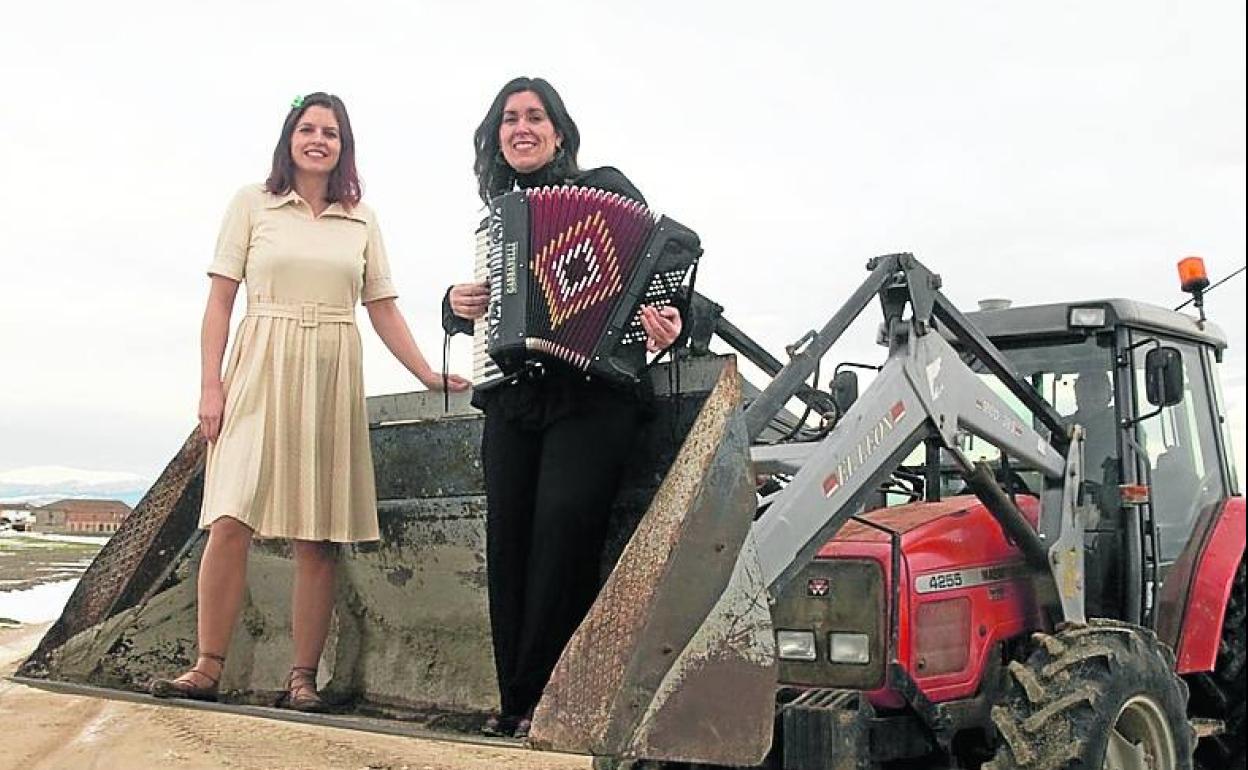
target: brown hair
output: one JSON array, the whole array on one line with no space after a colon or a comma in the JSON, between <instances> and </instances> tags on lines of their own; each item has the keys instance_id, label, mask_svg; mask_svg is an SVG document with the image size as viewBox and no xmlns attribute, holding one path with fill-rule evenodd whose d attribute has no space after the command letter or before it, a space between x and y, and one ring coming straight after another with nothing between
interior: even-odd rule
<instances>
[{"instance_id":1,"label":"brown hair","mask_svg":"<svg viewBox=\"0 0 1248 770\"><path fill-rule=\"evenodd\" d=\"M358 204L362 196L362 188L355 162L355 143L347 111L341 99L336 96L322 92L313 92L295 101L285 119L278 142L274 150L271 170L265 184L265 189L272 194L283 195L292 190L295 174L295 165L291 155L291 139L296 126L307 109L313 106L325 107L332 111L338 124L341 140L341 149L338 161L329 178L327 196L328 202L337 202L349 208Z\"/></svg>"}]
</instances>

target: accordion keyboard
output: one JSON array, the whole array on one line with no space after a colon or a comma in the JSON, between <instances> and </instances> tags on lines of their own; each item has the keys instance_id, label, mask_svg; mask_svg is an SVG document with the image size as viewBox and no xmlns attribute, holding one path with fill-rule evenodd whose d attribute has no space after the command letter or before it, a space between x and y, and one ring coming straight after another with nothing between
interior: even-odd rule
<instances>
[{"instance_id":1,"label":"accordion keyboard","mask_svg":"<svg viewBox=\"0 0 1248 770\"><path fill-rule=\"evenodd\" d=\"M499 299L501 292L501 254L497 248L492 250L489 228L490 220L486 219L476 233L474 276L474 282L487 282L489 286L489 302L486 314L474 321L472 359L472 382L475 389L489 388L503 378L503 373L487 352L492 331L497 335Z\"/></svg>"}]
</instances>

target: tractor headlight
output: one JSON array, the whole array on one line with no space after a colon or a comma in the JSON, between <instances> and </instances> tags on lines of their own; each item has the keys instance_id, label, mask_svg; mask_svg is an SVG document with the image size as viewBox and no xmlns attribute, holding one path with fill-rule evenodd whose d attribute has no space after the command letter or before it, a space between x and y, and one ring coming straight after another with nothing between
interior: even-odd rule
<instances>
[{"instance_id":1,"label":"tractor headlight","mask_svg":"<svg viewBox=\"0 0 1248 770\"><path fill-rule=\"evenodd\" d=\"M812 661L816 660L818 656L816 651L815 636L814 631L803 631L777 630L776 635L777 651L780 659L787 660Z\"/></svg>"},{"instance_id":2,"label":"tractor headlight","mask_svg":"<svg viewBox=\"0 0 1248 770\"><path fill-rule=\"evenodd\" d=\"M1107 321L1107 312L1105 307L1073 307L1069 309L1068 325L1073 328L1097 328L1105 326Z\"/></svg>"},{"instance_id":3,"label":"tractor headlight","mask_svg":"<svg viewBox=\"0 0 1248 770\"><path fill-rule=\"evenodd\" d=\"M870 639L867 634L834 632L829 635L829 659L835 663L858 664L870 664Z\"/></svg>"}]
</instances>

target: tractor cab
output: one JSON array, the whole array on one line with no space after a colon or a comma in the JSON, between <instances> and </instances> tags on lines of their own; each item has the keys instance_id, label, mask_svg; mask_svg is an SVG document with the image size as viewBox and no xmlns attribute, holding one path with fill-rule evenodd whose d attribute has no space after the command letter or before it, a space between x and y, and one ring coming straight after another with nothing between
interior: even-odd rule
<instances>
[{"instance_id":1,"label":"tractor cab","mask_svg":"<svg viewBox=\"0 0 1248 770\"><path fill-rule=\"evenodd\" d=\"M1095 513L1088 523L1089 603L1095 614L1156 623L1161 586L1194 538L1199 541L1220 504L1238 491L1217 370L1227 343L1221 329L1183 314L1130 300L1114 299L981 311L966 316L998 347L1020 376L1053 406L1065 424L1084 427L1084 499ZM1039 489L1037 473L1004 457L993 445L967 436L964 450L996 467L1003 486L1019 494ZM1020 417L1031 419L1026 407L969 355L965 360Z\"/></svg>"}]
</instances>

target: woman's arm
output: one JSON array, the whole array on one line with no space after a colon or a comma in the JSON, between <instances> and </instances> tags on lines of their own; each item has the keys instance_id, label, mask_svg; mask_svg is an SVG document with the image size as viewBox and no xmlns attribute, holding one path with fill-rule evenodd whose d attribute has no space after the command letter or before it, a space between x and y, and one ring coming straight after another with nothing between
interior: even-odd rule
<instances>
[{"instance_id":1,"label":"woman's arm","mask_svg":"<svg viewBox=\"0 0 1248 770\"><path fill-rule=\"evenodd\" d=\"M441 376L430 367L411 334L406 322L393 297L367 303L366 305L372 325L380 338L393 355L423 384L431 390L441 390L443 385ZM454 392L466 390L471 386L469 381L457 375L447 375L447 388Z\"/></svg>"},{"instance_id":2,"label":"woman's arm","mask_svg":"<svg viewBox=\"0 0 1248 770\"><path fill-rule=\"evenodd\" d=\"M239 282L219 275L212 275L210 292L201 327L201 399L198 413L201 433L207 441L214 442L219 434L224 406L224 396L221 367L228 336L229 324Z\"/></svg>"}]
</instances>

